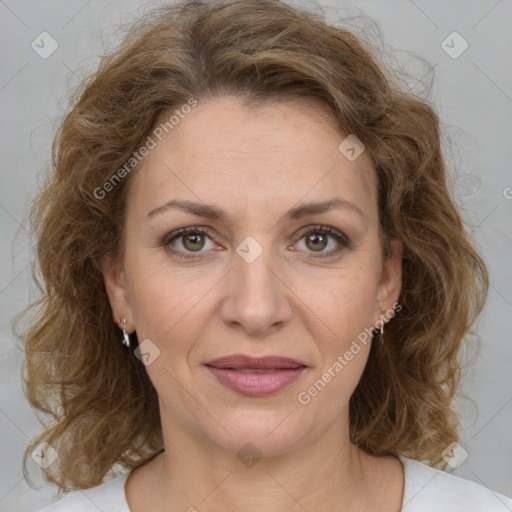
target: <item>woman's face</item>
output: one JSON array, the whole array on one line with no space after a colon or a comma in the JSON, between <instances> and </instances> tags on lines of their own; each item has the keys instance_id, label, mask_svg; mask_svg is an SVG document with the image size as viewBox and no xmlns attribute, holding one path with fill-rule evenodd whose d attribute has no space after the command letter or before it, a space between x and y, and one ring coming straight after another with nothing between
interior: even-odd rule
<instances>
[{"instance_id":1,"label":"woman's face","mask_svg":"<svg viewBox=\"0 0 512 512\"><path fill-rule=\"evenodd\" d=\"M370 338L361 334L398 300L400 285L400 260L396 244L394 256L385 263L379 238L376 182L372 166L365 151L353 161L353 151L337 148L346 136L337 131L328 113L315 103L293 101L249 108L230 96L200 102L147 154L143 166L134 178L127 202L125 256L121 266L105 266L105 277L115 319L126 316L128 332L136 330L150 377L158 393L164 431L183 432L236 453L249 441L266 455L282 453L313 441L333 427L347 433L349 399L361 377L369 352ZM238 357L218 363L214 360L234 355Z\"/></svg>"}]
</instances>

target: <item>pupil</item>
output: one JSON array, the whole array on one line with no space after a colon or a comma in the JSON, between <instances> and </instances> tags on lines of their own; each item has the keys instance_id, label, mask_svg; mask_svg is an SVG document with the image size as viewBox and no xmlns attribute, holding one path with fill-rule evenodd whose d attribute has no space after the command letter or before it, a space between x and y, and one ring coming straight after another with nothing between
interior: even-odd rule
<instances>
[{"instance_id":1,"label":"pupil","mask_svg":"<svg viewBox=\"0 0 512 512\"><path fill-rule=\"evenodd\" d=\"M314 246L310 246L311 249L316 251L321 250L326 247L326 236L321 234L311 234L308 238L308 245L309 247L309 242L313 242Z\"/></svg>"},{"instance_id":2,"label":"pupil","mask_svg":"<svg viewBox=\"0 0 512 512\"><path fill-rule=\"evenodd\" d=\"M204 245L204 240L202 240L202 235L197 234L193 234L191 235L186 235L184 238L184 246L188 249L192 251L196 251L201 249Z\"/></svg>"}]
</instances>

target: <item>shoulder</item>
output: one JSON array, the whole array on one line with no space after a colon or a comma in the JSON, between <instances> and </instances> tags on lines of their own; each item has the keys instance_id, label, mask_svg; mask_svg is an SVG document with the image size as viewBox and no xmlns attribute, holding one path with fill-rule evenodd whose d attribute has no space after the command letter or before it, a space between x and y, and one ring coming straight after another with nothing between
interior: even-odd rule
<instances>
[{"instance_id":1,"label":"shoulder","mask_svg":"<svg viewBox=\"0 0 512 512\"><path fill-rule=\"evenodd\" d=\"M54 503L43 508L38 512L96 512L99 510L103 510L111 512L130 512L126 500L124 486L126 480L129 473L125 473L119 477L99 486L82 491L76 491L71 493Z\"/></svg>"},{"instance_id":2,"label":"shoulder","mask_svg":"<svg viewBox=\"0 0 512 512\"><path fill-rule=\"evenodd\" d=\"M427 466L419 462L403 457L399 457L404 466L405 484L402 512L430 512L434 510L441 510L445 512L478 512L482 511L491 512L512 512L512 500L482 485Z\"/></svg>"}]
</instances>

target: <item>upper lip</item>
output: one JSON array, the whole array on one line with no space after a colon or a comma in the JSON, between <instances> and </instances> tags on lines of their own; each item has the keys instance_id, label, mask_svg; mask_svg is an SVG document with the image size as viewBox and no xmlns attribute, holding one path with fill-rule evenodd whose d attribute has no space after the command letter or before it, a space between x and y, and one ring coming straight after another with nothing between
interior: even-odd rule
<instances>
[{"instance_id":1,"label":"upper lip","mask_svg":"<svg viewBox=\"0 0 512 512\"><path fill-rule=\"evenodd\" d=\"M262 357L254 357L241 354L236 354L223 357L208 362L206 365L218 368L231 369L292 369L306 366L305 364L293 359L274 355Z\"/></svg>"}]
</instances>

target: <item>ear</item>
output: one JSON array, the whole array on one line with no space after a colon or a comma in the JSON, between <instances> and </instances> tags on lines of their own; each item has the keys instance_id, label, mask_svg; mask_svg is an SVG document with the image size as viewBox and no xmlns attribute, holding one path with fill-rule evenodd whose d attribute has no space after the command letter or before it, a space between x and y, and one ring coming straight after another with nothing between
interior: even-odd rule
<instances>
[{"instance_id":1,"label":"ear","mask_svg":"<svg viewBox=\"0 0 512 512\"><path fill-rule=\"evenodd\" d=\"M129 333L134 331L135 329L132 311L129 300L128 295L125 272L120 263L115 257L108 255L103 258L101 262L101 266L106 289L113 315L113 320L117 325L124 317L126 320L126 329Z\"/></svg>"},{"instance_id":2,"label":"ear","mask_svg":"<svg viewBox=\"0 0 512 512\"><path fill-rule=\"evenodd\" d=\"M377 317L383 313L380 309L380 306L386 311L394 309L394 306L398 301L401 289L402 267L402 263L403 245L400 241L395 239L390 241L390 256L385 260L378 288L378 298L381 305L377 305Z\"/></svg>"}]
</instances>

